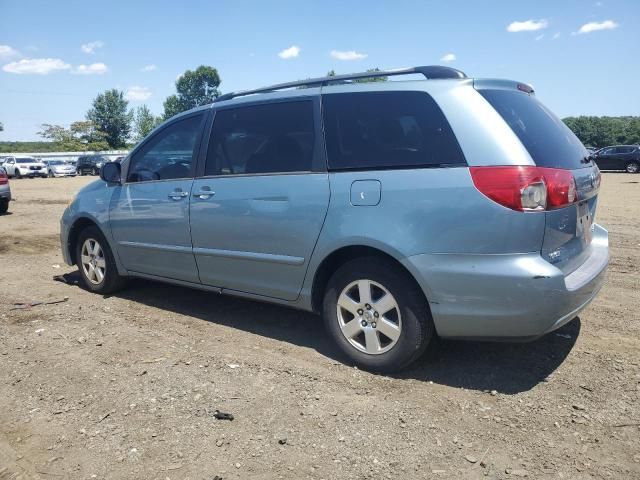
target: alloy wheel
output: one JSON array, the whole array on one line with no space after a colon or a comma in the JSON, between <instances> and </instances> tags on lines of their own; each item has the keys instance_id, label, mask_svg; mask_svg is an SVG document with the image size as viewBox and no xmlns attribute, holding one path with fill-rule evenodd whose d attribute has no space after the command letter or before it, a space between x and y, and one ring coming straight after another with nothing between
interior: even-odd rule
<instances>
[{"instance_id":1,"label":"alloy wheel","mask_svg":"<svg viewBox=\"0 0 640 480\"><path fill-rule=\"evenodd\" d=\"M106 261L103 250L99 243L94 238L87 238L83 244L81 252L81 263L84 275L91 283L97 285L101 283L104 279L106 271Z\"/></svg>"},{"instance_id":2,"label":"alloy wheel","mask_svg":"<svg viewBox=\"0 0 640 480\"><path fill-rule=\"evenodd\" d=\"M400 337L402 325L399 305L390 291L380 284L371 280L361 279L353 282L346 286L338 297L337 306L337 320L341 332L350 344L358 350L365 353L375 355L382 354L393 348Z\"/></svg>"}]
</instances>

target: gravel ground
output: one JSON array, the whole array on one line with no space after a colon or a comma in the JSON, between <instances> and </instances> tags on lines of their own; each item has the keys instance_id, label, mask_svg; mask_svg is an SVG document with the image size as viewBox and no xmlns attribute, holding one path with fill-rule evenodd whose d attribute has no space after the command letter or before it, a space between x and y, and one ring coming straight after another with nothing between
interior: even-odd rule
<instances>
[{"instance_id":1,"label":"gravel ground","mask_svg":"<svg viewBox=\"0 0 640 480\"><path fill-rule=\"evenodd\" d=\"M14 197L9 214L0 218L0 478L83 479L284 479L543 478L640 478L640 297L639 293L640 235L640 175L605 173L597 220L610 230L612 258L606 285L589 309L562 329L526 345L443 342L439 351L398 376L373 375L346 365L325 334L318 317L285 308L138 280L126 290L107 299L78 288L75 270L63 264L58 243L58 219L75 190L90 180L86 177L11 181ZM64 302L11 311L16 302L54 301L69 298ZM234 414L233 421L215 419L216 409ZM70 284L53 281L53 275L65 275Z\"/></svg>"}]
</instances>

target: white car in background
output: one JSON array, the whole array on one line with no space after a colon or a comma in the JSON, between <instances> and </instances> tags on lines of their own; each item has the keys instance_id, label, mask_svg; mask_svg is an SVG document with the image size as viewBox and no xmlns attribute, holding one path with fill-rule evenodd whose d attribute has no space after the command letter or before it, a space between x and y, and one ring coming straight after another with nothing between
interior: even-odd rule
<instances>
[{"instance_id":1,"label":"white car in background","mask_svg":"<svg viewBox=\"0 0 640 480\"><path fill-rule=\"evenodd\" d=\"M65 161L61 160L45 160L44 162L47 168L47 176L50 178L56 177L71 176L76 176L77 173L75 165Z\"/></svg>"},{"instance_id":2,"label":"white car in background","mask_svg":"<svg viewBox=\"0 0 640 480\"><path fill-rule=\"evenodd\" d=\"M47 169L45 164L41 161L32 157L8 157L4 162L2 166L6 171L9 177L17 178L28 177L33 178L37 176L40 177L47 177Z\"/></svg>"}]
</instances>

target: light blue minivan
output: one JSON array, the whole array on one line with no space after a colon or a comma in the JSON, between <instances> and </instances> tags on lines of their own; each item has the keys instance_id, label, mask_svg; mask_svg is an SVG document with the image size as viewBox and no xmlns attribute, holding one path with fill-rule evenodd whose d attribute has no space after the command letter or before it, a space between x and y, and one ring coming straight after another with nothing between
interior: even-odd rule
<instances>
[{"instance_id":1,"label":"light blue minivan","mask_svg":"<svg viewBox=\"0 0 640 480\"><path fill-rule=\"evenodd\" d=\"M61 218L61 246L66 263L78 265L84 286L103 295L122 287L128 277L140 277L276 303L320 313L330 335L354 364L374 371L393 371L405 367L426 351L433 337L511 340L534 339L571 321L595 296L602 286L609 257L607 231L594 222L601 174L584 147L562 122L537 100L530 85L506 80L473 79L452 68L432 66L311 79L225 95L208 105L177 115L158 127L120 163L106 163L98 180L81 189ZM396 81L364 82L371 77L401 78Z\"/></svg>"}]
</instances>

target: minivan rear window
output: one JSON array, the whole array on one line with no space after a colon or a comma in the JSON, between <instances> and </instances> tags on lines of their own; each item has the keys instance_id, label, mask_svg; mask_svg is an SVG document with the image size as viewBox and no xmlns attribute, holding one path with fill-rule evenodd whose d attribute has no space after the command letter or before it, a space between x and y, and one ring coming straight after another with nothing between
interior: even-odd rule
<instances>
[{"instance_id":1,"label":"minivan rear window","mask_svg":"<svg viewBox=\"0 0 640 480\"><path fill-rule=\"evenodd\" d=\"M589 154L580 141L566 125L546 107L533 96L516 90L492 89L481 89L480 93L502 117L517 136L527 150L537 166L568 169L575 169L587 166Z\"/></svg>"},{"instance_id":2,"label":"minivan rear window","mask_svg":"<svg viewBox=\"0 0 640 480\"><path fill-rule=\"evenodd\" d=\"M323 113L328 164L330 170L409 168L467 165L456 138L443 113L433 99L425 92L400 91L396 92L365 92L325 94L322 98Z\"/></svg>"}]
</instances>

